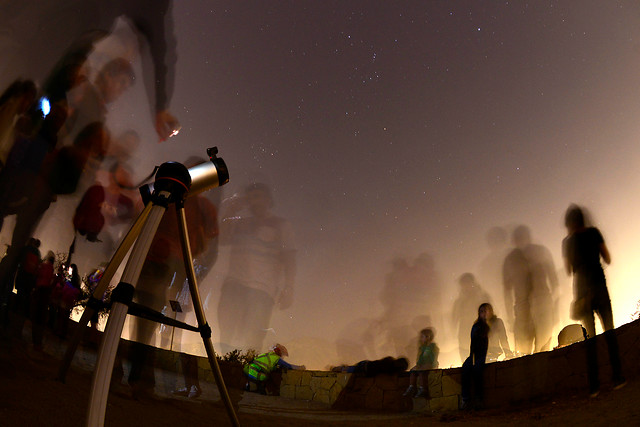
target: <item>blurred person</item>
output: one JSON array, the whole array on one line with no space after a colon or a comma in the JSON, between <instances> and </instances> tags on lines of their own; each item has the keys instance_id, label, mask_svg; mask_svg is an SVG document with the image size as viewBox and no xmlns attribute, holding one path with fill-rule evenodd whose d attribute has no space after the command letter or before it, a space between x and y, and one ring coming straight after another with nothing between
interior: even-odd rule
<instances>
[{"instance_id":1,"label":"blurred person","mask_svg":"<svg viewBox=\"0 0 640 427\"><path fill-rule=\"evenodd\" d=\"M422 397L426 395L425 388L428 371L429 370L438 368L438 359L439 349L434 341L435 333L433 328L425 328L420 331L419 340L419 346L416 365L410 371L410 384L402 396L418 397ZM418 386L416 391L416 385Z\"/></svg>"},{"instance_id":2,"label":"blurred person","mask_svg":"<svg viewBox=\"0 0 640 427\"><path fill-rule=\"evenodd\" d=\"M484 392L483 375L489 343L490 326L487 322L487 318L489 314L488 308L491 304L483 303L477 308L478 316L471 329L471 335L470 352L469 356L464 362L462 366L461 393L462 400L461 405L461 409L469 409L472 405L477 408L482 406L484 397Z\"/></svg>"},{"instance_id":3,"label":"blurred person","mask_svg":"<svg viewBox=\"0 0 640 427\"><path fill-rule=\"evenodd\" d=\"M53 108L51 112L44 120L39 130L33 137L17 140L13 146L5 166L0 173L0 228L6 216L17 215L10 244L5 255L0 262L0 311L6 313L9 295L13 287L13 280L20 258L20 253L31 237L42 215L48 208L54 197L50 188L50 164L57 141L57 133L66 118L66 111L61 108ZM6 320L6 315L0 315L1 320ZM15 185L17 181L22 185Z\"/></svg>"},{"instance_id":4,"label":"blurred person","mask_svg":"<svg viewBox=\"0 0 640 427\"><path fill-rule=\"evenodd\" d=\"M255 349L261 348L271 321L273 309L277 304L282 311L289 308L293 302L296 267L294 236L291 224L286 220L277 216L272 212L273 200L269 188L260 182L247 186L242 196L234 196L222 202L221 244L229 246L230 250L228 272L222 286L218 309L221 344L229 347L229 352L235 348Z\"/></svg>"},{"instance_id":5,"label":"blurred person","mask_svg":"<svg viewBox=\"0 0 640 427\"><path fill-rule=\"evenodd\" d=\"M199 209L205 213L206 222L199 224L188 224L189 229L193 226L198 227L201 235L207 239L206 250L202 251L193 261L196 278L203 304L206 305L206 296L210 291L208 286L203 286L204 280L212 269L218 257L218 239L219 231L218 224L217 203L213 203L202 195L198 195ZM202 392L199 380L197 357L182 350L180 354L180 360L185 386L173 391L174 395L187 397L192 399L200 396ZM181 311L174 314L176 319L184 322L187 314L193 310L193 305L188 281L185 276L177 274L169 288L169 299L179 303ZM172 332L169 346L173 346L174 342L181 343L182 332L180 328L171 328ZM167 346L168 337L170 329L165 327L161 339L163 349ZM192 159L184 163L188 168L200 163L201 158L196 161ZM221 195L221 189L214 194ZM164 309L165 313L168 307Z\"/></svg>"},{"instance_id":6,"label":"blurred person","mask_svg":"<svg viewBox=\"0 0 640 427\"><path fill-rule=\"evenodd\" d=\"M37 274L36 285L32 293L31 302L32 337L34 349L38 351L43 351L43 341L45 326L48 319L48 312L53 285L55 256L52 251L48 251L41 264L39 265Z\"/></svg>"},{"instance_id":7,"label":"blurred person","mask_svg":"<svg viewBox=\"0 0 640 427\"><path fill-rule=\"evenodd\" d=\"M490 328L489 333L489 340L487 356L487 361L497 361L503 354L506 360L514 356L513 355L508 340L505 326L501 318L496 315L491 304L486 304L485 308L486 312L486 320Z\"/></svg>"},{"instance_id":8,"label":"blurred person","mask_svg":"<svg viewBox=\"0 0 640 427\"><path fill-rule=\"evenodd\" d=\"M428 313L429 320L426 324L433 324L431 320L431 314L440 316L440 293L438 277L435 271L433 257L427 253L421 253L410 263L405 257L398 257L392 260L392 271L386 276L385 285L380 295L380 300L384 308L380 321L381 326L386 330L386 344L396 355L406 355L413 352L415 337L411 325L414 319L423 313Z\"/></svg>"},{"instance_id":9,"label":"blurred person","mask_svg":"<svg viewBox=\"0 0 640 427\"><path fill-rule=\"evenodd\" d=\"M67 268L67 264L63 264L60 273L60 277L55 286L52 292L52 301L56 306L56 317L54 320L54 331L60 338L65 339L67 334L69 320L73 309L81 293L81 279L76 264L70 264ZM55 299L53 296L55 294Z\"/></svg>"},{"instance_id":10,"label":"blurred person","mask_svg":"<svg viewBox=\"0 0 640 427\"><path fill-rule=\"evenodd\" d=\"M97 73L93 81L86 79L75 85L68 93L68 99L62 104L67 110L68 116L62 133L66 139L71 140L89 124L95 122L105 123L107 112L107 107L119 99L135 82L135 75L132 64L124 58L117 57L104 64Z\"/></svg>"},{"instance_id":11,"label":"blurred person","mask_svg":"<svg viewBox=\"0 0 640 427\"><path fill-rule=\"evenodd\" d=\"M408 361L405 357L396 358L389 356L375 360L363 360L354 365L341 365L331 368L331 372L337 372L363 374L368 377L373 377L379 374L396 375L406 371L409 365Z\"/></svg>"},{"instance_id":12,"label":"blurred person","mask_svg":"<svg viewBox=\"0 0 640 427\"><path fill-rule=\"evenodd\" d=\"M0 278L5 288L11 281L17 266L19 252L26 243L39 223L43 215L59 194L70 194L74 192L83 173L88 164L96 159L101 158L110 137L100 122L96 122L87 126L76 138L73 145L64 147L58 150L46 152L39 159L27 155L25 166L22 170L21 178L24 185L21 189L22 193L9 200L16 200L6 205L9 209L4 210L3 214L16 213L16 221L12 235L11 245L8 249L7 253L0 263Z\"/></svg>"},{"instance_id":13,"label":"blurred person","mask_svg":"<svg viewBox=\"0 0 640 427\"><path fill-rule=\"evenodd\" d=\"M11 84L0 96L0 169L4 167L8 156L14 143L16 132L20 132L22 125L19 120L24 117L36 101L38 90L34 82L30 80L24 80L18 79Z\"/></svg>"},{"instance_id":14,"label":"blurred person","mask_svg":"<svg viewBox=\"0 0 640 427\"><path fill-rule=\"evenodd\" d=\"M71 257L72 251L77 253L76 263L81 266L81 271L86 271L97 262L102 262L111 258L120 239L120 226L129 225L136 215L137 211L134 201L128 196L129 190L133 185L131 178L132 174L128 166L114 161L107 171L102 171L106 185L98 181L86 190L82 198L75 209L72 221L74 230L74 237L70 252Z\"/></svg>"},{"instance_id":15,"label":"blurred person","mask_svg":"<svg viewBox=\"0 0 640 427\"><path fill-rule=\"evenodd\" d=\"M376 343L381 334L380 320L372 318L359 318L347 323L339 332L335 341L336 347L336 353L339 360L361 360L375 357L377 353Z\"/></svg>"},{"instance_id":16,"label":"blurred person","mask_svg":"<svg viewBox=\"0 0 640 427\"><path fill-rule=\"evenodd\" d=\"M384 329L385 341L386 346L390 352L400 355L405 353L405 347L408 341L413 344L415 338L411 332L409 326L413 314L409 308L411 301L417 301L424 304L425 300L411 292L411 265L406 257L396 257L391 262L391 271L385 276L385 284L380 294L380 301L384 307L380 322L380 326ZM411 298L406 297L411 294Z\"/></svg>"},{"instance_id":17,"label":"blurred person","mask_svg":"<svg viewBox=\"0 0 640 427\"><path fill-rule=\"evenodd\" d=\"M137 150L141 143L141 137L134 129L127 129L114 137L107 153L105 160L106 163L110 158L114 163L127 164L131 164L132 154ZM136 186L135 190L138 190Z\"/></svg>"},{"instance_id":18,"label":"blurred person","mask_svg":"<svg viewBox=\"0 0 640 427\"><path fill-rule=\"evenodd\" d=\"M467 349L469 345L469 341L468 328L476 321L475 313L479 305L490 300L489 294L484 291L476 281L475 276L471 273L463 273L458 280L459 288L459 294L457 298L454 302L452 313L452 323L458 335L459 352L461 363L467 358Z\"/></svg>"},{"instance_id":19,"label":"blurred person","mask_svg":"<svg viewBox=\"0 0 640 427\"><path fill-rule=\"evenodd\" d=\"M169 112L168 107L173 90L177 57L171 10L172 4L171 0L143 0L131 1L117 0L106 2L91 0L77 4L77 9L81 10L79 23L71 17L68 18L75 32L72 43L53 67L44 84L44 92L52 102L68 101L68 92L91 77L91 70L87 64L90 57L96 50L98 45L112 35L120 45L111 56L117 56L131 64L148 47L152 61L142 60L143 73L147 76L144 81L151 107L152 119L160 142L177 133L180 127L177 119ZM133 31L135 40L129 40L116 31L121 22Z\"/></svg>"},{"instance_id":20,"label":"blurred person","mask_svg":"<svg viewBox=\"0 0 640 427\"><path fill-rule=\"evenodd\" d=\"M530 354L534 352L546 351L550 349L555 316L554 311L554 300L557 296L558 280L554 263L550 251L544 246L532 243L530 229L522 224L513 231L512 240L515 247L506 257L503 266L503 276L504 296L507 307L509 323L514 325L515 349L519 354Z\"/></svg>"},{"instance_id":21,"label":"blurred person","mask_svg":"<svg viewBox=\"0 0 640 427\"><path fill-rule=\"evenodd\" d=\"M502 286L503 263L510 250L508 246L508 232L504 227L496 226L489 229L484 237L489 251L481 261L478 267L477 275L479 282L484 284L487 291L493 298L496 311L503 313L507 312L504 300L504 292Z\"/></svg>"},{"instance_id":22,"label":"blurred person","mask_svg":"<svg viewBox=\"0 0 640 427\"><path fill-rule=\"evenodd\" d=\"M243 367L243 372L248 380L245 386L245 391L251 391L251 383L255 383L257 387L257 392L266 396L266 383L269 378L271 373L278 368L297 370L304 370L307 368L303 365L294 365L285 361L284 358L289 356L287 348L280 344L275 344L269 352L260 354L254 357L252 361L247 364Z\"/></svg>"},{"instance_id":23,"label":"blurred person","mask_svg":"<svg viewBox=\"0 0 640 427\"><path fill-rule=\"evenodd\" d=\"M2 217L15 212L17 217L13 232L11 246L0 264L0 287L6 290L10 279L14 274L17 262L17 253L24 245L53 201L61 194L73 194L79 188L84 191L81 179L92 181L91 177L101 162L108 148L110 137L104 123L106 112L105 105L115 101L128 87L133 78L133 72L129 63L118 58L104 65L99 71L95 85L83 84L77 105L52 104L51 111L44 119L41 131L32 140L14 148L10 154L13 158L11 169L5 168L0 179L0 191L8 193L7 200L3 200L0 210ZM73 129L73 144L58 147L58 133L69 134L69 129ZM11 184L18 177L23 184L17 191ZM61 131L64 126L68 131Z\"/></svg>"},{"instance_id":24,"label":"blurred person","mask_svg":"<svg viewBox=\"0 0 640 427\"><path fill-rule=\"evenodd\" d=\"M122 193L123 186L131 186L131 173L125 165L114 163L111 167L108 174L108 183L105 187L100 183L96 183L87 190L76 209L73 219L74 230L91 242L101 241L98 236L105 226L115 225L130 221L134 216L134 202Z\"/></svg>"},{"instance_id":25,"label":"blurred person","mask_svg":"<svg viewBox=\"0 0 640 427\"><path fill-rule=\"evenodd\" d=\"M171 205L164 214L152 242L135 289L134 301L159 312L167 305L167 300L176 300L177 295L185 283L186 275L176 212ZM184 210L188 231L189 244L194 258L208 259L208 268L214 263L217 255L217 244L215 239L218 235L217 216L215 206L202 195L185 199ZM130 359L131 367L128 377L129 384L134 397L142 397L153 394L155 383L153 368L154 362L153 353L146 344L153 345L152 341L158 323L137 316L132 323L132 336L136 341L132 347Z\"/></svg>"},{"instance_id":26,"label":"blurred person","mask_svg":"<svg viewBox=\"0 0 640 427\"><path fill-rule=\"evenodd\" d=\"M422 302L417 297L415 303L415 316L412 321L412 325L416 323L417 318L429 318L421 324L432 324L436 329L444 325L442 302L442 283L435 264L434 256L426 252L422 252L414 259L412 271L412 276L417 283L416 288L417 292L417 296L425 296ZM419 330L419 325L414 330Z\"/></svg>"},{"instance_id":27,"label":"blurred person","mask_svg":"<svg viewBox=\"0 0 640 427\"><path fill-rule=\"evenodd\" d=\"M24 247L20 256L20 260L15 279L15 284L16 294L15 301L16 303L14 309L18 314L15 329L16 334L21 337L25 320L30 316L31 294L36 285L38 269L41 262L41 254L39 248L41 244L39 240L32 237Z\"/></svg>"},{"instance_id":28,"label":"blurred person","mask_svg":"<svg viewBox=\"0 0 640 427\"><path fill-rule=\"evenodd\" d=\"M622 370L617 339L614 328L612 308L601 260L607 264L611 263L611 257L603 237L598 228L586 225L585 216L581 207L572 204L567 210L565 216L565 224L568 234L564 239L562 244L565 267L568 274L573 276L573 285L574 299L572 303L571 317L580 321L585 329L588 338L586 342L589 386L590 396L595 397L599 392L600 387L597 355L597 344L595 338L595 324L594 311L600 317L609 353L614 389L622 388L626 383Z\"/></svg>"}]
</instances>

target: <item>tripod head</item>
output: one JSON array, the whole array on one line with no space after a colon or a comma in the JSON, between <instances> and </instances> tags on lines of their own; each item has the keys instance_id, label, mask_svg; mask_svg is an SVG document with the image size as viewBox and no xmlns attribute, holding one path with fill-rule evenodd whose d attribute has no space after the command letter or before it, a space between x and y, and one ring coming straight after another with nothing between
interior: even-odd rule
<instances>
[{"instance_id":1,"label":"tripod head","mask_svg":"<svg viewBox=\"0 0 640 427\"><path fill-rule=\"evenodd\" d=\"M210 160L187 169L182 163L174 162L166 162L156 169L154 184L153 182L140 187L140 192L145 206L151 199L155 202L159 202L157 196L161 191L168 191L171 195L165 203L169 204L182 201L187 197L195 195L213 188L221 186L229 182L229 173L226 165L223 159L216 156L218 152L217 147L211 147L206 150Z\"/></svg>"}]
</instances>

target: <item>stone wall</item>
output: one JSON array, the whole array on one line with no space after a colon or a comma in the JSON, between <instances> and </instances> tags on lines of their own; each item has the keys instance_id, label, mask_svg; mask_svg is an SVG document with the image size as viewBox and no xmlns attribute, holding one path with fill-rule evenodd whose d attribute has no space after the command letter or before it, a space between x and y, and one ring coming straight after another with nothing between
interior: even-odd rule
<instances>
[{"instance_id":1,"label":"stone wall","mask_svg":"<svg viewBox=\"0 0 640 427\"><path fill-rule=\"evenodd\" d=\"M382 375L367 377L357 374L316 371L290 371L274 374L268 389L272 394L287 398L311 401L336 409L400 412L398 411L422 410L438 412L457 409L460 395L461 368L430 370L428 376L428 392L425 398L412 399L401 396L409 383L409 373L404 373L398 376ZM555 350L486 365L484 374L485 402L486 407L498 407L538 398L587 391L586 343L581 342ZM640 319L616 329L625 376L629 379L637 377L640 372ZM598 335L597 342L602 388L611 387L611 371L606 343L603 335ZM242 388L245 383L240 364L219 362L227 388ZM158 350L156 361L158 368L179 371L179 354L164 350ZM201 380L214 381L207 358L199 358L199 372Z\"/></svg>"},{"instance_id":2,"label":"stone wall","mask_svg":"<svg viewBox=\"0 0 640 427\"><path fill-rule=\"evenodd\" d=\"M319 371L291 371L283 373L280 388L280 395L287 398L309 400L323 403L335 409L390 411L424 410L438 412L458 409L461 387L461 368L430 370L428 376L428 392L425 398L412 399L401 396L409 383L408 372L398 376L381 375L371 378L362 375ZM586 343L581 342L555 350L486 365L484 374L485 402L486 407L498 407L544 397L587 391ZM637 377L640 372L640 319L616 329L618 338L624 373L627 378ZM611 387L611 371L606 343L603 335L598 335L597 342L601 384L603 388Z\"/></svg>"}]
</instances>

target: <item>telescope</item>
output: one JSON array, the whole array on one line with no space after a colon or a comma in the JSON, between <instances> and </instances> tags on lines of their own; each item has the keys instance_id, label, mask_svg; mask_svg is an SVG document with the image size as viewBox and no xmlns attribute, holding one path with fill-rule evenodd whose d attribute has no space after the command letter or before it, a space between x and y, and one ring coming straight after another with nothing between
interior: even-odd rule
<instances>
[{"instance_id":1,"label":"telescope","mask_svg":"<svg viewBox=\"0 0 640 427\"><path fill-rule=\"evenodd\" d=\"M140 192L145 206L116 251L100 279L80 320L80 324L68 348L59 372L59 378L63 380L89 319L100 307L101 301L110 282L128 252L132 248L119 283L111 295L111 309L99 349L91 387L87 427L103 427L111 376L120 337L128 313L167 325L170 320L160 313L132 302L136 286L145 260L155 234L166 211L171 203L175 209L185 271L198 328L185 324L177 326L199 332L202 338L215 381L233 426L240 426L217 361L211 338L211 328L207 323L198 288L188 236L184 203L186 198L223 185L229 181L228 169L223 159L217 157L217 147L206 149L210 160L189 168L178 162L167 162L154 169L155 181L141 187Z\"/></svg>"},{"instance_id":2,"label":"telescope","mask_svg":"<svg viewBox=\"0 0 640 427\"><path fill-rule=\"evenodd\" d=\"M164 190L175 192L175 197L188 197L198 194L223 185L229 182L229 173L226 164L222 158L217 157L218 151L217 147L211 147L206 150L209 160L194 166L188 169L183 165L177 162L167 162L158 167L155 177L155 182L144 185L140 187L140 192L145 206L151 199L151 197L155 190L161 191ZM178 200L171 200L174 202Z\"/></svg>"}]
</instances>

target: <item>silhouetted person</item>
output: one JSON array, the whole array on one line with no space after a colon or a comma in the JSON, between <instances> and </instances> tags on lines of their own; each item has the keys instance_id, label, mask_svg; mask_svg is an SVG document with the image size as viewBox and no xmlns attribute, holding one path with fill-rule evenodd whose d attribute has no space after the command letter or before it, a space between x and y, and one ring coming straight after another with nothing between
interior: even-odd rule
<instances>
[{"instance_id":1,"label":"silhouetted person","mask_svg":"<svg viewBox=\"0 0 640 427\"><path fill-rule=\"evenodd\" d=\"M460 357L461 363L465 360L468 354L466 349L469 347L469 339L468 328L473 325L476 319L475 314L479 305L486 301L490 301L490 297L480 286L476 281L474 275L470 273L465 273L458 279L459 289L459 295L454 303L452 314L452 322L458 335L458 340Z\"/></svg>"},{"instance_id":2,"label":"silhouetted person","mask_svg":"<svg viewBox=\"0 0 640 427\"><path fill-rule=\"evenodd\" d=\"M221 228L221 244L230 246L229 270L223 283L218 308L221 344L237 348L246 348L257 349L262 348L264 339L271 322L272 312L277 303L282 311L292 305L296 270L296 251L292 226L288 221L275 215L272 211L273 202L270 190L265 184L256 183L248 186L242 196L235 196L223 202L223 208Z\"/></svg>"},{"instance_id":3,"label":"silhouetted person","mask_svg":"<svg viewBox=\"0 0 640 427\"><path fill-rule=\"evenodd\" d=\"M477 407L482 405L484 397L483 382L483 375L489 343L489 338L490 328L487 322L487 317L489 313L488 307L491 306L487 303L482 303L478 309L478 316L471 329L471 339L469 356L464 362L462 366L461 393L462 396L461 409L468 409L472 403Z\"/></svg>"},{"instance_id":4,"label":"silhouetted person","mask_svg":"<svg viewBox=\"0 0 640 427\"><path fill-rule=\"evenodd\" d=\"M489 336L489 345L487 355L488 361L496 361L499 357L503 355L507 358L511 358L513 355L508 340L505 326L501 318L496 315L491 304L486 304L485 306L487 323L490 327Z\"/></svg>"},{"instance_id":5,"label":"silhouetted person","mask_svg":"<svg viewBox=\"0 0 640 427\"><path fill-rule=\"evenodd\" d=\"M569 275L573 275L573 282L574 300L572 304L572 317L582 322L587 334L587 355L590 396L596 396L599 392L599 384L594 312L599 315L608 347L613 379L614 389L624 386L626 382L623 377L617 339L614 328L611 303L601 262L601 258L608 265L611 261L610 254L600 231L594 227L586 226L584 214L581 208L575 205L570 205L565 215L565 225L569 234L563 241L563 254L566 270Z\"/></svg>"},{"instance_id":6,"label":"silhouetted person","mask_svg":"<svg viewBox=\"0 0 640 427\"><path fill-rule=\"evenodd\" d=\"M503 269L504 298L507 306L509 322L514 326L515 348L517 352L524 354L549 350L551 343L554 315L553 295L557 292L558 281L554 264L549 250L543 246L532 243L529 229L525 226L519 226L514 230L512 238L515 247L505 259Z\"/></svg>"}]
</instances>

